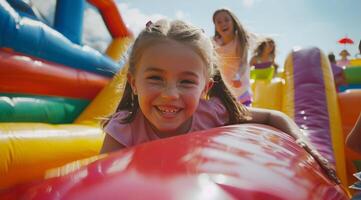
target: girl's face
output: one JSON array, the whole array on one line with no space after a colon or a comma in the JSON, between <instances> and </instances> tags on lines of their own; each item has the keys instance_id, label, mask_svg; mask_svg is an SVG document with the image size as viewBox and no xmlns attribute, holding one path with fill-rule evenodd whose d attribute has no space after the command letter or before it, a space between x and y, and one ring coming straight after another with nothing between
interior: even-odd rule
<instances>
[{"instance_id":1,"label":"girl's face","mask_svg":"<svg viewBox=\"0 0 361 200\"><path fill-rule=\"evenodd\" d=\"M216 30L221 36L223 38L229 36L233 36L234 34L234 26L233 21L231 17L227 12L223 11L221 11L215 15L214 21Z\"/></svg>"},{"instance_id":2,"label":"girl's face","mask_svg":"<svg viewBox=\"0 0 361 200\"><path fill-rule=\"evenodd\" d=\"M269 41L264 44L266 44L265 47L265 52L268 54L272 52L274 48L274 42L270 41Z\"/></svg>"},{"instance_id":3,"label":"girl's face","mask_svg":"<svg viewBox=\"0 0 361 200\"><path fill-rule=\"evenodd\" d=\"M134 76L128 73L128 80L132 87L133 92L138 96L139 105L142 112L153 128L161 137L165 137L185 133L190 129L192 116L196 110L201 97L206 94L211 85L209 79L206 74L206 68L205 64L199 55L191 48L175 41L167 41L152 46L146 49L143 53L139 61L136 65L136 70Z\"/></svg>"}]
</instances>

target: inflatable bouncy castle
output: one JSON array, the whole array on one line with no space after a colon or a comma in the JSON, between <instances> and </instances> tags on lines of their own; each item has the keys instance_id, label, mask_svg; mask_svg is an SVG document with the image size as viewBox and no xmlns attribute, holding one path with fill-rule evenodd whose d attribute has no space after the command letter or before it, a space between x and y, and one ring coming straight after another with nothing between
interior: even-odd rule
<instances>
[{"instance_id":1,"label":"inflatable bouncy castle","mask_svg":"<svg viewBox=\"0 0 361 200\"><path fill-rule=\"evenodd\" d=\"M342 86L340 86L340 90L343 91L347 90L348 89L361 89L361 58L355 59L350 60L350 64L349 65L344 67L343 70L347 84Z\"/></svg>"},{"instance_id":2,"label":"inflatable bouncy castle","mask_svg":"<svg viewBox=\"0 0 361 200\"><path fill-rule=\"evenodd\" d=\"M42 177L44 170L64 164L70 161L97 154L102 138L102 133L94 121L93 117L86 108L93 107L89 102L94 102L97 95L111 79L123 67L117 63L131 40L131 34L125 26L113 1L87 1L99 9L99 10L113 38L107 50L105 55L89 47L81 45L82 16L86 1L59 1L57 5L54 28L47 25L39 20L30 7L22 1L2 1L0 3L0 136L0 190L17 183ZM111 112L103 107L100 115L104 116ZM87 125L82 125L88 119L92 119L87 121Z\"/></svg>"},{"instance_id":3,"label":"inflatable bouncy castle","mask_svg":"<svg viewBox=\"0 0 361 200\"><path fill-rule=\"evenodd\" d=\"M106 85L100 92L86 93L89 104L72 120L56 123L52 121L30 121L34 118L0 122L0 199L107 199L111 198L132 199L298 199L348 199L348 176L353 169L349 168L342 131L350 128L355 119L355 113L361 110L359 101L361 94L357 89L338 94L334 87L329 63L318 47L291 51L285 63L285 72L282 78L266 80L255 80L253 87L255 101L254 106L279 110L292 117L317 149L334 164L343 184L337 185L330 181L312 157L298 145L289 135L266 125L250 124L227 126L171 138L154 141L110 154L97 155L104 135L98 125L99 119L112 113L120 99L125 80L124 71L119 68L110 82L106 83L111 77L101 73L98 77L103 78ZM35 66L31 69L39 74L46 70L35 71L49 61L18 51L12 47L2 45L5 56L4 63L15 62L20 66ZM111 57L117 61L130 40L129 34L118 40L114 39L110 49L118 49L120 53L115 53L118 57ZM47 97L58 98L60 89L51 87L51 79L44 78L38 81L50 81L43 84L44 91L54 91L54 94L42 94ZM114 5L113 1L87 1L98 5L99 10ZM69 67L63 64L50 61L54 76L60 74L60 67ZM5 13L14 12L6 1L0 1ZM28 82L13 89L22 89L21 96L30 95L24 87L33 81ZM65 96L65 91L74 95L76 84L65 88L62 95ZM9 83L3 83L4 88L11 87ZM65 87L68 81L64 81L60 85ZM20 16L15 15L17 20L24 19ZM88 73L94 75L95 71L89 70ZM63 77L71 77L72 72ZM8 90L8 94L17 94ZM55 106L48 106L47 111ZM7 103L12 99L8 97ZM33 74L33 80L37 80Z\"/></svg>"}]
</instances>

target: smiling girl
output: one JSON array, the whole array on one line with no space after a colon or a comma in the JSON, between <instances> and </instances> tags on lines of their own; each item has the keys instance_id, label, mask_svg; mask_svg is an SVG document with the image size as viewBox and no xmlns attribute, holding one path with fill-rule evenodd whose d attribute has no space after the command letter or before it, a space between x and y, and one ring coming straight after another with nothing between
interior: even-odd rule
<instances>
[{"instance_id":1,"label":"smiling girl","mask_svg":"<svg viewBox=\"0 0 361 200\"><path fill-rule=\"evenodd\" d=\"M327 164L326 160L303 141L302 134L296 124L282 112L262 109L248 109L239 103L230 93L216 69L216 55L211 41L200 29L181 21L171 21L161 20L154 24L148 23L146 29L141 32L134 43L129 59L129 66L124 94L115 113L108 119L103 122L103 126L106 133L101 153L109 152L154 140L227 125L245 123L260 123L273 126L289 134L302 143L306 150L308 150L323 167L330 172L334 172Z\"/></svg>"},{"instance_id":2,"label":"smiling girl","mask_svg":"<svg viewBox=\"0 0 361 200\"><path fill-rule=\"evenodd\" d=\"M225 83L237 100L248 107L252 102L250 86L250 70L247 59L248 49L248 35L236 16L229 10L224 8L215 11L213 15L213 22L215 26L215 34L213 38L220 61L219 70Z\"/></svg>"}]
</instances>

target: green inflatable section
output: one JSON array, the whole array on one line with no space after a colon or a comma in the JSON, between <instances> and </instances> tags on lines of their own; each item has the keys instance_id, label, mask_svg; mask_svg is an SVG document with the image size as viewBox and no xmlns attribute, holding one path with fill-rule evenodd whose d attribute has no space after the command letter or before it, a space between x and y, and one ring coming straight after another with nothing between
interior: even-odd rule
<instances>
[{"instance_id":1,"label":"green inflatable section","mask_svg":"<svg viewBox=\"0 0 361 200\"><path fill-rule=\"evenodd\" d=\"M57 124L71 123L83 110L90 102L89 100L77 99L63 98L59 97L41 96L28 95L18 94L8 94L0 93L0 122L39 122Z\"/></svg>"},{"instance_id":2,"label":"green inflatable section","mask_svg":"<svg viewBox=\"0 0 361 200\"><path fill-rule=\"evenodd\" d=\"M344 69L345 79L346 77L346 82L350 84L361 84L361 66L355 66L353 67L348 67Z\"/></svg>"}]
</instances>

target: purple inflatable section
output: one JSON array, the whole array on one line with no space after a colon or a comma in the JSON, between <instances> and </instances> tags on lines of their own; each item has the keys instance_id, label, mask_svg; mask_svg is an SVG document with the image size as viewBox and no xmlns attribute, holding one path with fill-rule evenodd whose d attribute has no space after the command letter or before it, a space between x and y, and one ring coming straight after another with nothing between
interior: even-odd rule
<instances>
[{"instance_id":1,"label":"purple inflatable section","mask_svg":"<svg viewBox=\"0 0 361 200\"><path fill-rule=\"evenodd\" d=\"M317 48L309 48L293 52L294 78L295 104L295 121L305 133L311 142L324 157L328 159L331 163L335 164L330 130L329 117L327 105L326 94L321 63L321 51Z\"/></svg>"}]
</instances>

